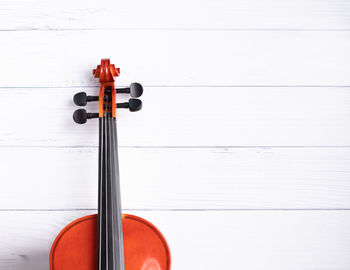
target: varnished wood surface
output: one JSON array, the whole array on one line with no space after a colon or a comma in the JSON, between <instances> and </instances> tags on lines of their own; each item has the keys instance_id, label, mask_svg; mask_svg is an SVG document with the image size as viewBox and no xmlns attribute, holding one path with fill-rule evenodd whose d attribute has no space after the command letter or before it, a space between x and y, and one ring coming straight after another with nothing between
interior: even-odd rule
<instances>
[{"instance_id":1,"label":"varnished wood surface","mask_svg":"<svg viewBox=\"0 0 350 270\"><path fill-rule=\"evenodd\" d=\"M50 270L95 270L98 263L98 242L96 232L98 229L98 216L95 214L82 217L72 222L65 227L56 238L52 246L50 253ZM164 237L154 225L144 219L134 215L124 214L122 222L123 224L123 239L124 243L123 254L125 257L125 267L123 262L123 266L119 267L113 266L109 268L130 270L149 269L155 268L161 270L170 270L171 260L169 248L167 243ZM104 266L109 263L101 264Z\"/></svg>"}]
</instances>

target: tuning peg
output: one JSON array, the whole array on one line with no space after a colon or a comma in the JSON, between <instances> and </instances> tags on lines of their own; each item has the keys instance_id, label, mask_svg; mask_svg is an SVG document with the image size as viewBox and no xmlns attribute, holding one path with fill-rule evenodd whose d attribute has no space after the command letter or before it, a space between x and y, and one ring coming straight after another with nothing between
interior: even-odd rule
<instances>
[{"instance_id":1,"label":"tuning peg","mask_svg":"<svg viewBox=\"0 0 350 270\"><path fill-rule=\"evenodd\" d=\"M76 94L75 94L73 99L75 104L79 106L84 106L88 103L86 102L94 101L98 101L99 97L97 96L86 96L88 95L84 92L80 92Z\"/></svg>"},{"instance_id":2,"label":"tuning peg","mask_svg":"<svg viewBox=\"0 0 350 270\"><path fill-rule=\"evenodd\" d=\"M83 124L87 122L87 119L96 118L100 117L98 113L87 113L85 109L79 109L75 111L73 115L73 119L76 123L81 124Z\"/></svg>"},{"instance_id":3,"label":"tuning peg","mask_svg":"<svg viewBox=\"0 0 350 270\"><path fill-rule=\"evenodd\" d=\"M135 112L141 110L142 108L142 101L138 99L132 99L134 98L130 99L129 98L129 102L121 103L117 103L117 108L128 108L131 112Z\"/></svg>"},{"instance_id":4,"label":"tuning peg","mask_svg":"<svg viewBox=\"0 0 350 270\"><path fill-rule=\"evenodd\" d=\"M116 93L131 93L129 94L133 97L140 97L143 93L143 88L141 84L137 83L133 83L129 85L131 86L130 87L124 88L118 88L116 89Z\"/></svg>"}]
</instances>

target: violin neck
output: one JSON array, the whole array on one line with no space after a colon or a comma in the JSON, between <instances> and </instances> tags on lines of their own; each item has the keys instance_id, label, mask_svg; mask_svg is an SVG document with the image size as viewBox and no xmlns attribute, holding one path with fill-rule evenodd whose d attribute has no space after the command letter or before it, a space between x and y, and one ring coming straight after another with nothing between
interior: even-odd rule
<instances>
[{"instance_id":1,"label":"violin neck","mask_svg":"<svg viewBox=\"0 0 350 270\"><path fill-rule=\"evenodd\" d=\"M98 270L125 270L124 263L123 236L120 189L117 142L116 119L108 114L99 119L99 184L98 207Z\"/></svg>"}]
</instances>

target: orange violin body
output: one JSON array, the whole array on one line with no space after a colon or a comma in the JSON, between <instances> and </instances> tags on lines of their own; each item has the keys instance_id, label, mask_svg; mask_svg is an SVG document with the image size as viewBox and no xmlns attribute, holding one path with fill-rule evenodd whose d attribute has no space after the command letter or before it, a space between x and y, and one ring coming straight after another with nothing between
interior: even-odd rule
<instances>
[{"instance_id":1,"label":"orange violin body","mask_svg":"<svg viewBox=\"0 0 350 270\"><path fill-rule=\"evenodd\" d=\"M51 249L50 258L50 270L97 270L97 215L90 215L74 221L65 227L57 237ZM140 217L123 214L123 221L124 250L125 260L125 270L170 270L170 254L168 246L165 239L155 226Z\"/></svg>"}]
</instances>

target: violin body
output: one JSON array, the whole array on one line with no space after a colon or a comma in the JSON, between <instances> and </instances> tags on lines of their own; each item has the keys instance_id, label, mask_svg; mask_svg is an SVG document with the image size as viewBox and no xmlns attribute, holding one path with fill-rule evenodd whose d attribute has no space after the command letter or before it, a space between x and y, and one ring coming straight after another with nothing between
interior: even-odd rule
<instances>
[{"instance_id":1,"label":"violin body","mask_svg":"<svg viewBox=\"0 0 350 270\"><path fill-rule=\"evenodd\" d=\"M77 93L73 99L74 103L79 106L86 106L88 102L99 101L99 113L89 113L84 109L79 109L74 112L73 118L76 123L83 124L92 118L99 118L98 185L98 208L97 215L86 216L76 220L65 227L59 234L51 247L50 260L50 270L170 270L170 251L165 239L156 227L149 222L137 216L122 214L120 182L118 156L117 131L116 119L117 109L127 108L132 112L138 111L143 107L140 99L130 98L129 102L117 103L117 94L128 94L132 97L141 97L144 88L138 83L132 83L128 88L114 88L114 77L119 76L121 70L110 63L109 59L102 59L100 64L93 71L94 78L99 78L100 86L99 96L87 96L85 92Z\"/></svg>"},{"instance_id":2,"label":"violin body","mask_svg":"<svg viewBox=\"0 0 350 270\"><path fill-rule=\"evenodd\" d=\"M50 270L97 270L97 215L89 215L76 220L65 227L57 237L51 249L50 258ZM137 216L124 214L122 222L123 226L124 251L125 261L125 270L170 270L170 252L167 244L163 236L155 226L147 221Z\"/></svg>"}]
</instances>

